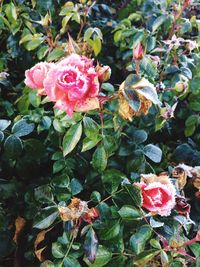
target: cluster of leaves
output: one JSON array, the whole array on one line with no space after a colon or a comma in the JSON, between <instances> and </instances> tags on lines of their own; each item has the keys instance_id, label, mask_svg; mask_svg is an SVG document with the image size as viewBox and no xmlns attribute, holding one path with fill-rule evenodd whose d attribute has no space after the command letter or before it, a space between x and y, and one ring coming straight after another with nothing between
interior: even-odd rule
<instances>
[{"instance_id":1,"label":"cluster of leaves","mask_svg":"<svg viewBox=\"0 0 200 267\"><path fill-rule=\"evenodd\" d=\"M172 215L167 218L147 216L141 207L141 196L138 188L129 184L140 180L141 173L157 173L168 171L170 175L173 166L183 162L194 166L200 164L199 128L200 120L200 55L197 48L190 49L190 41L200 43L200 22L194 12L199 3L194 3L183 10L179 17L175 16L187 1L164 0L160 1L153 0L143 1L136 0L126 1L86 1L38 0L26 1L22 0L8 1L0 2L0 31L1 37L0 72L8 72L10 76L5 79L0 77L0 142L1 146L0 179L0 260L4 266L16 265L21 266L89 266L93 267L132 266L200 266L200 245L194 242L184 250L180 245L193 238L200 226L200 219L197 215L200 211L200 200L194 197L195 189L189 184L185 191L192 207L190 216L195 223L173 211ZM119 86L136 67L132 57L133 49L141 42L146 54L140 62L140 74L156 86L160 101L167 104L163 107L152 107L147 116L135 117L131 123L124 120L118 115L118 99L107 102L101 111L92 111L85 114L75 113L72 119L68 118L64 112L52 108L47 98L43 98L24 85L24 71L40 60L55 61L68 54L69 42L72 46L83 54L95 56L98 61L110 66L112 70L111 81L102 84L102 92L112 96L117 92ZM89 202L89 206L96 206L100 212L100 218L90 225L82 225L77 237L73 238L70 222L62 222L58 211L59 203L63 201L68 204L73 196ZM170 40L174 35L188 41L183 43L168 43L163 41Z\"/></svg>"}]
</instances>

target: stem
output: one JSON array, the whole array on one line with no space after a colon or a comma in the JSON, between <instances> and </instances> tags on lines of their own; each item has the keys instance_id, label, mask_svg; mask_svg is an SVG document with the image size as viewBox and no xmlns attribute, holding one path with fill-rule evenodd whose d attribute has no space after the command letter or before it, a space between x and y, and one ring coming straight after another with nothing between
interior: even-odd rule
<instances>
[{"instance_id":1,"label":"stem","mask_svg":"<svg viewBox=\"0 0 200 267\"><path fill-rule=\"evenodd\" d=\"M101 203L106 201L113 197L115 195L123 191L125 189L121 189L117 191L104 199L99 202L96 206L97 206Z\"/></svg>"},{"instance_id":2,"label":"stem","mask_svg":"<svg viewBox=\"0 0 200 267\"><path fill-rule=\"evenodd\" d=\"M67 251L60 265L58 266L61 267L62 267L63 264L65 259L68 255L70 251L74 241L75 237L73 236L70 243Z\"/></svg>"}]
</instances>

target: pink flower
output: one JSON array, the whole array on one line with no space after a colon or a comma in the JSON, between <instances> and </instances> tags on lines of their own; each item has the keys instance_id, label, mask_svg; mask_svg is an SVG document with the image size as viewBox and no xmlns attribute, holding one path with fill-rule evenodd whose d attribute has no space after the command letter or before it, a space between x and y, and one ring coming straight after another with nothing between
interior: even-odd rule
<instances>
[{"instance_id":1,"label":"pink flower","mask_svg":"<svg viewBox=\"0 0 200 267\"><path fill-rule=\"evenodd\" d=\"M49 71L54 65L53 63L41 62L39 63L38 63L30 69L26 70L25 75L25 84L29 87L33 89L39 90L39 94L45 94L44 87L44 79L45 79L47 74Z\"/></svg>"},{"instance_id":2,"label":"pink flower","mask_svg":"<svg viewBox=\"0 0 200 267\"><path fill-rule=\"evenodd\" d=\"M171 182L169 181L168 183L154 182L148 184L143 182L137 183L136 183L141 189L143 201L142 207L148 210L154 214L158 214L162 216L169 216L173 207L175 206L175 193L176 195L175 189Z\"/></svg>"},{"instance_id":3,"label":"pink flower","mask_svg":"<svg viewBox=\"0 0 200 267\"><path fill-rule=\"evenodd\" d=\"M83 56L80 56L76 54L72 54L61 61L52 68L51 68L46 77L44 81L44 87L47 94L51 101L55 102L55 107L65 111L70 117L73 115L73 111L86 111L94 109L99 108L99 99L98 101L99 85L98 76L93 65L93 61Z\"/></svg>"}]
</instances>

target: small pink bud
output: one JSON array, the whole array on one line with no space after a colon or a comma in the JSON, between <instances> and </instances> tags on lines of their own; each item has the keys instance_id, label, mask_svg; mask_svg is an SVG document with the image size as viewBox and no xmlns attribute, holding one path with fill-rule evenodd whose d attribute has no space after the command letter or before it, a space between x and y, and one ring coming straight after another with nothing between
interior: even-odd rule
<instances>
[{"instance_id":1,"label":"small pink bud","mask_svg":"<svg viewBox=\"0 0 200 267\"><path fill-rule=\"evenodd\" d=\"M136 61L141 60L144 56L144 54L142 46L140 42L138 44L133 51L133 59Z\"/></svg>"}]
</instances>

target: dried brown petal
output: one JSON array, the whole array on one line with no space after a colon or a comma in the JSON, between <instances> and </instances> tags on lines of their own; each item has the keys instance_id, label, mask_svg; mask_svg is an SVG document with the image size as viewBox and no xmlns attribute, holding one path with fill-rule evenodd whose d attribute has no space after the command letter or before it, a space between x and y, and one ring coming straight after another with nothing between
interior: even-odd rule
<instances>
[{"instance_id":1,"label":"dried brown petal","mask_svg":"<svg viewBox=\"0 0 200 267\"><path fill-rule=\"evenodd\" d=\"M158 176L154 174L142 174L141 177L141 182L143 182L147 184L154 182L159 182L163 184L168 184L170 182L169 179L168 175L164 174L162 174Z\"/></svg>"},{"instance_id":2,"label":"dried brown petal","mask_svg":"<svg viewBox=\"0 0 200 267\"><path fill-rule=\"evenodd\" d=\"M187 182L187 173L183 168L179 167L176 167L174 168L172 173L173 177L177 179L178 188L181 189L183 189L185 186Z\"/></svg>"}]
</instances>

